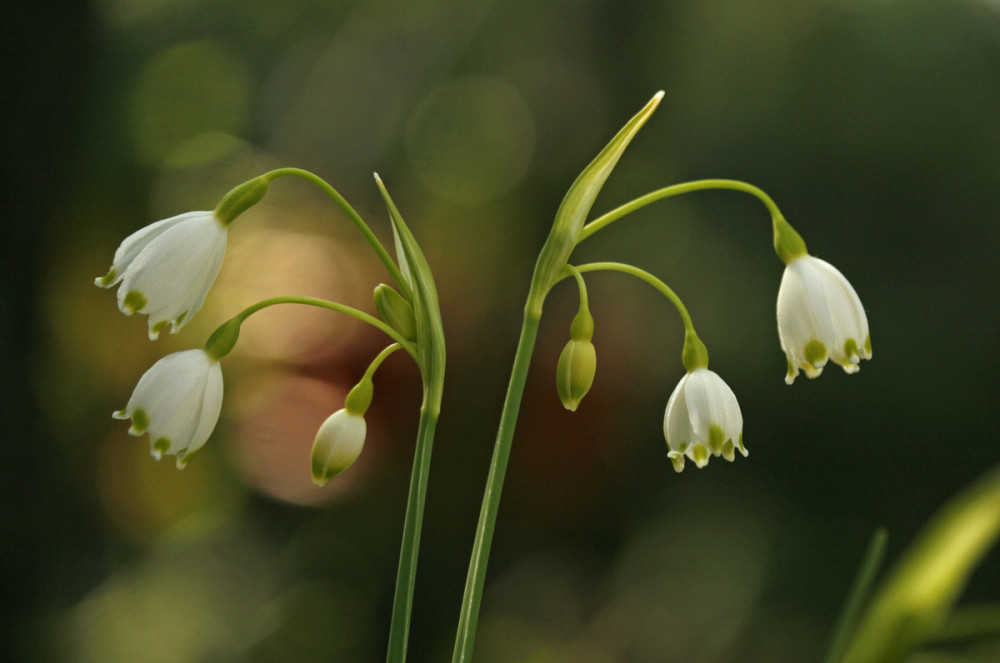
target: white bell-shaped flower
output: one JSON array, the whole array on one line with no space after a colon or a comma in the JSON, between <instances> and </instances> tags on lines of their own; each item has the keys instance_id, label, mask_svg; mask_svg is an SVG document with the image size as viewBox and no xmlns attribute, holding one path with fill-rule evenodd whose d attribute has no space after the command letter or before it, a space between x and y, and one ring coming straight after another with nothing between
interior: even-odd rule
<instances>
[{"instance_id":1,"label":"white bell-shaped flower","mask_svg":"<svg viewBox=\"0 0 1000 663\"><path fill-rule=\"evenodd\" d=\"M223 378L219 362L202 349L194 349L167 355L155 363L140 379L126 407L112 415L115 419L132 419L129 434L137 436L148 433L150 437L152 455L158 460L165 454L177 454L177 468L182 469L193 455L205 444L217 423L223 399Z\"/></svg>"},{"instance_id":2,"label":"white bell-shaped flower","mask_svg":"<svg viewBox=\"0 0 1000 663\"><path fill-rule=\"evenodd\" d=\"M137 312L149 315L149 337L153 341L168 324L172 325L172 332L176 333L197 313L218 273L226 250L228 230L213 211L195 211L162 220L142 228L125 239L116 251L109 274L95 280L96 285L107 288L121 282L118 292L118 306L127 315Z\"/></svg>"},{"instance_id":3,"label":"white bell-shaped flower","mask_svg":"<svg viewBox=\"0 0 1000 663\"><path fill-rule=\"evenodd\" d=\"M854 289L841 272L827 262L804 253L788 262L780 285L777 302L777 321L781 346L787 356L788 370L785 381L791 385L801 368L810 379L818 376L829 359L841 365L846 373L858 372L860 359L870 359L872 355L868 321L860 300Z\"/></svg>"},{"instance_id":4,"label":"white bell-shaped flower","mask_svg":"<svg viewBox=\"0 0 1000 663\"><path fill-rule=\"evenodd\" d=\"M352 465L358 458L363 448L366 434L366 423L363 416L349 412L348 409L341 409L334 413L322 424L317 433L312 452L312 479L317 485L322 486Z\"/></svg>"},{"instance_id":5,"label":"white bell-shaped flower","mask_svg":"<svg viewBox=\"0 0 1000 663\"><path fill-rule=\"evenodd\" d=\"M668 457L672 460L675 470L681 473L685 464L685 456L691 460L700 468L706 466L710 456L721 456L730 461L734 461L736 448L745 457L748 453L742 442L742 415L735 395L726 383L714 372L706 368L697 368L684 376L671 395L666 408L664 419L664 432L669 449Z\"/></svg>"}]
</instances>

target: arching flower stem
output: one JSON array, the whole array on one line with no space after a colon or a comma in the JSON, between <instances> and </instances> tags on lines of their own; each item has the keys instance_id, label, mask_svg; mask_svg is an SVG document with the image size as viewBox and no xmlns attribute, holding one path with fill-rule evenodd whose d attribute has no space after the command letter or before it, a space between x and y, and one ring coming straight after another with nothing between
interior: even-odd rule
<instances>
[{"instance_id":1,"label":"arching flower stem","mask_svg":"<svg viewBox=\"0 0 1000 663\"><path fill-rule=\"evenodd\" d=\"M248 307L232 318L230 322L235 321L240 324L253 314L267 307L282 304L298 304L327 309L346 314L370 325L385 333L400 347L408 352L413 358L417 359L416 348L413 343L403 338L398 332L382 321L371 315L349 306L318 298L299 296L277 296L262 300ZM389 346L383 353L389 352L393 346Z\"/></svg>"},{"instance_id":2,"label":"arching flower stem","mask_svg":"<svg viewBox=\"0 0 1000 663\"><path fill-rule=\"evenodd\" d=\"M361 233L386 268L401 291L405 299L410 300L411 296L410 286L385 248L362 218L338 191L318 175L306 170L292 167L286 167L273 170L261 176L265 181L269 182L280 177L297 177L305 180L317 186L333 200L345 213Z\"/></svg>"},{"instance_id":3,"label":"arching flower stem","mask_svg":"<svg viewBox=\"0 0 1000 663\"><path fill-rule=\"evenodd\" d=\"M583 240L625 216L659 200L696 191L715 189L724 189L740 191L755 196L767 207L775 224L787 223L779 209L771 197L760 188L738 180L720 179L706 179L687 182L662 188L643 195L601 216L584 226L579 241Z\"/></svg>"},{"instance_id":4,"label":"arching flower stem","mask_svg":"<svg viewBox=\"0 0 1000 663\"><path fill-rule=\"evenodd\" d=\"M682 355L685 368L689 371L699 368L708 368L708 355L707 350L696 334L690 314L677 294L661 280L648 272L632 265L615 262L597 262L581 265L574 268L580 273L599 271L618 271L635 277L650 285L668 299L674 306L682 319L685 329L685 340Z\"/></svg>"}]
</instances>

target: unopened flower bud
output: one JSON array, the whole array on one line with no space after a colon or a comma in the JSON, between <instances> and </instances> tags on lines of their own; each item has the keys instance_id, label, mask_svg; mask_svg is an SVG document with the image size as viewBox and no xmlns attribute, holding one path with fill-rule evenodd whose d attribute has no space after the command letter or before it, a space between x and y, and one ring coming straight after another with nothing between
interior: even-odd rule
<instances>
[{"instance_id":1,"label":"unopened flower bud","mask_svg":"<svg viewBox=\"0 0 1000 663\"><path fill-rule=\"evenodd\" d=\"M406 339L412 341L416 339L416 323L413 308L396 290L385 284L379 284L374 291L374 300L376 309L381 319Z\"/></svg>"},{"instance_id":2,"label":"unopened flower bud","mask_svg":"<svg viewBox=\"0 0 1000 663\"><path fill-rule=\"evenodd\" d=\"M322 486L352 465L357 459L362 451L366 434L366 423L363 416L350 413L347 409L341 409L334 413L322 424L317 433L312 452L312 479L317 485Z\"/></svg>"},{"instance_id":3,"label":"unopened flower bud","mask_svg":"<svg viewBox=\"0 0 1000 663\"><path fill-rule=\"evenodd\" d=\"M558 361L556 386L561 402L568 411L576 411L580 402L592 386L596 371L596 352L593 344L588 340L570 340L564 348Z\"/></svg>"}]
</instances>

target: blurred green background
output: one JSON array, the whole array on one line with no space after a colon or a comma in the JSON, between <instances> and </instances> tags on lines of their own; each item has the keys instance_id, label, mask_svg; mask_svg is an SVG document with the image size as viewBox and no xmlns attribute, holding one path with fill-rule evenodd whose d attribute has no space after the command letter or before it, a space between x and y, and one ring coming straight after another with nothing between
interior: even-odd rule
<instances>
[{"instance_id":1,"label":"blurred green background","mask_svg":"<svg viewBox=\"0 0 1000 663\"><path fill-rule=\"evenodd\" d=\"M308 458L312 436L381 346L378 334L327 312L272 309L253 317L224 369L227 389L222 421L209 444L184 472L150 459L147 445L111 418L149 365L169 351L200 346L215 326L251 302L273 294L316 294L372 311L371 288L388 277L335 206L304 183L283 180L234 227L224 268L200 315L181 334L149 343L143 316L120 316L112 294L94 287L123 237L149 222L184 211L210 208L233 185L275 166L300 166L326 177L388 241L388 220L370 174L377 169L427 253L440 290L450 356L431 478L411 640L412 662L449 660L472 535L533 263L566 187L619 127L660 88L667 93L660 108L630 147L594 207L597 214L657 187L706 176L744 179L768 190L817 255L833 263L854 283L869 313L875 357L854 377L830 366L820 379L786 385L773 312L782 266L771 250L769 216L755 199L733 192L700 193L649 207L582 245L578 260L626 260L658 274L684 297L717 370L740 397L750 458L673 473L662 435L663 408L683 369L677 314L650 289L614 273L589 277L599 367L595 386L575 415L560 408L553 373L578 301L571 285L560 286L549 298L515 442L492 555L475 657L484 662L818 661L869 535L880 524L888 525L892 561L940 503L997 462L1000 194L1000 1L845 0L568 2L247 0L71 0L12 10L3 26L5 225L2 306L5 429L0 477L4 661L378 661L384 648L420 394L418 373L400 352L378 372L365 452L356 466L322 490L310 484ZM1000 559L995 549L971 579L963 603L1000 600ZM918 659L988 661L1000 656L995 642Z\"/></svg>"}]
</instances>

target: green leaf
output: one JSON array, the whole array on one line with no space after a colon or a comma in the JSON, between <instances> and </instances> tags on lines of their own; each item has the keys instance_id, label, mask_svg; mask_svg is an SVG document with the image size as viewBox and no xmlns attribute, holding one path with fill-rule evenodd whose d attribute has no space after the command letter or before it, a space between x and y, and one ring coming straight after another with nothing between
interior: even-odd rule
<instances>
[{"instance_id":1,"label":"green leaf","mask_svg":"<svg viewBox=\"0 0 1000 663\"><path fill-rule=\"evenodd\" d=\"M895 566L866 611L843 659L844 663L889 663L903 661L910 652L932 637L943 624L977 564L1000 536L1000 467L996 467L945 505L933 518Z\"/></svg>"}]
</instances>

